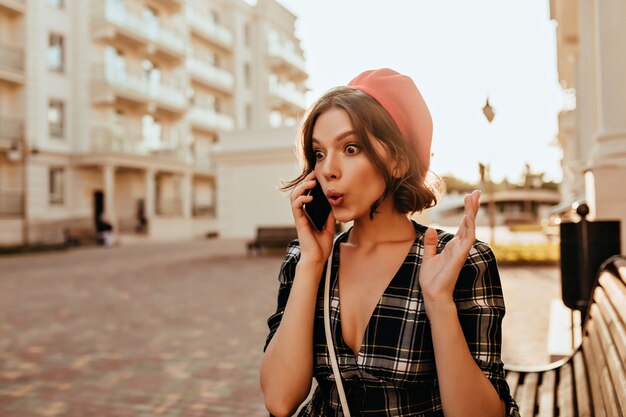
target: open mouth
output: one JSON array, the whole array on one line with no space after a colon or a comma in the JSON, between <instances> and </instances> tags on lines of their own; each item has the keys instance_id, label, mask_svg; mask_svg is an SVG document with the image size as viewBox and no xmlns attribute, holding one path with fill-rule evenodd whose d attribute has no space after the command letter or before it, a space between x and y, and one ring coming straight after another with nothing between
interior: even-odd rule
<instances>
[{"instance_id":1,"label":"open mouth","mask_svg":"<svg viewBox=\"0 0 626 417\"><path fill-rule=\"evenodd\" d=\"M327 196L329 203L333 206L337 206L343 203L344 195L339 193L333 192L329 192Z\"/></svg>"}]
</instances>

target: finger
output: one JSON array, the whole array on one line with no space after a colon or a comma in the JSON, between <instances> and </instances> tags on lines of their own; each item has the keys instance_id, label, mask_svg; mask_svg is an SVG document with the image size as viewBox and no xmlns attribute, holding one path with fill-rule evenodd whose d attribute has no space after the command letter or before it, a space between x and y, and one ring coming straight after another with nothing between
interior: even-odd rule
<instances>
[{"instance_id":1,"label":"finger","mask_svg":"<svg viewBox=\"0 0 626 417\"><path fill-rule=\"evenodd\" d=\"M423 256L424 260L429 259L433 257L437 254L437 250L438 236L436 230L433 228L429 227L424 235L424 254Z\"/></svg>"},{"instance_id":2,"label":"finger","mask_svg":"<svg viewBox=\"0 0 626 417\"><path fill-rule=\"evenodd\" d=\"M481 192L478 190L473 191L476 193L474 207L474 219L480 207L480 204Z\"/></svg>"},{"instance_id":3,"label":"finger","mask_svg":"<svg viewBox=\"0 0 626 417\"><path fill-rule=\"evenodd\" d=\"M313 196L303 195L294 200L292 203L292 208L296 211L303 208L303 205L313 200Z\"/></svg>"},{"instance_id":4,"label":"finger","mask_svg":"<svg viewBox=\"0 0 626 417\"><path fill-rule=\"evenodd\" d=\"M473 215L474 203L474 193L470 194L466 194L464 197L464 214L468 216L472 216Z\"/></svg>"},{"instance_id":5,"label":"finger","mask_svg":"<svg viewBox=\"0 0 626 417\"><path fill-rule=\"evenodd\" d=\"M292 203L296 199L302 195L306 193L307 190L311 189L315 186L316 182L314 178L313 180L311 180L305 181L301 183L295 188L294 189L290 197L292 201Z\"/></svg>"}]
</instances>

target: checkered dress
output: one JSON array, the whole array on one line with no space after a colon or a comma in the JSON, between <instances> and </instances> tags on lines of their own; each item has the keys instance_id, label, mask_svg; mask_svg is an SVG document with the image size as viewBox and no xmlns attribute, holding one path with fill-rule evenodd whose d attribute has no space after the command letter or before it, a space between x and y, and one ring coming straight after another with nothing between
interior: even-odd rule
<instances>
[{"instance_id":1,"label":"checkered dress","mask_svg":"<svg viewBox=\"0 0 626 417\"><path fill-rule=\"evenodd\" d=\"M430 326L418 280L419 270L423 252L423 236L427 228L413 221L417 236L409 254L383 294L366 328L361 349L356 359L351 349L344 341L341 332L337 273L339 265L339 245L346 241L348 232L344 232L335 243L331 274L330 322L339 366L352 415L389 417L394 416L443 416L437 377ZM477 364L491 382L506 405L506 415L519 417L518 407L510 393L501 361L501 324L506 311L495 257L487 244L476 241L459 275L454 294L460 323L470 350ZM323 317L323 297L324 279L322 279L318 291L314 330L314 376L319 384L311 400L302 409L298 417L321 416L336 417L343 416L326 345ZM268 318L269 333L265 346L265 350L280 324L289 295L300 253L298 240L289 245L280 270L277 311ZM454 235L438 230L438 254Z\"/></svg>"}]
</instances>

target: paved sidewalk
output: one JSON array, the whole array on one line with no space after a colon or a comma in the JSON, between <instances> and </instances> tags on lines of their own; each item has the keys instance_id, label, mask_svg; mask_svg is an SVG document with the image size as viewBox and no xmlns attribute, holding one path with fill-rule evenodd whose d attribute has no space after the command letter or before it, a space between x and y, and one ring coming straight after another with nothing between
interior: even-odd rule
<instances>
[{"instance_id":1,"label":"paved sidewalk","mask_svg":"<svg viewBox=\"0 0 626 417\"><path fill-rule=\"evenodd\" d=\"M140 244L122 247L78 249L65 252L0 258L0 415L4 417L60 416L85 417L168 416L267 416L258 384L258 372L266 330L266 320L275 307L278 269L282 255L246 259L241 241L209 240L169 244ZM504 329L503 359L508 363L531 364L548 362L545 351L550 300L559 295L558 269L534 268L501 268L507 308Z\"/></svg>"}]
</instances>

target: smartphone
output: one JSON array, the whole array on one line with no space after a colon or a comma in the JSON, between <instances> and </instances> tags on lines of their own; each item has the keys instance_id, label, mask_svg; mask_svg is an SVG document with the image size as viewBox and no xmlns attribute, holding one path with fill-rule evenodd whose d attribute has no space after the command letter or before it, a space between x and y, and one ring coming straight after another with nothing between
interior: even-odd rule
<instances>
[{"instance_id":1,"label":"smartphone","mask_svg":"<svg viewBox=\"0 0 626 417\"><path fill-rule=\"evenodd\" d=\"M303 205L304 211L307 216L316 229L316 230L321 232L323 230L331 210L331 206L327 199L319 182L317 180L315 187L310 190L306 195L312 195L313 197L312 201Z\"/></svg>"}]
</instances>

